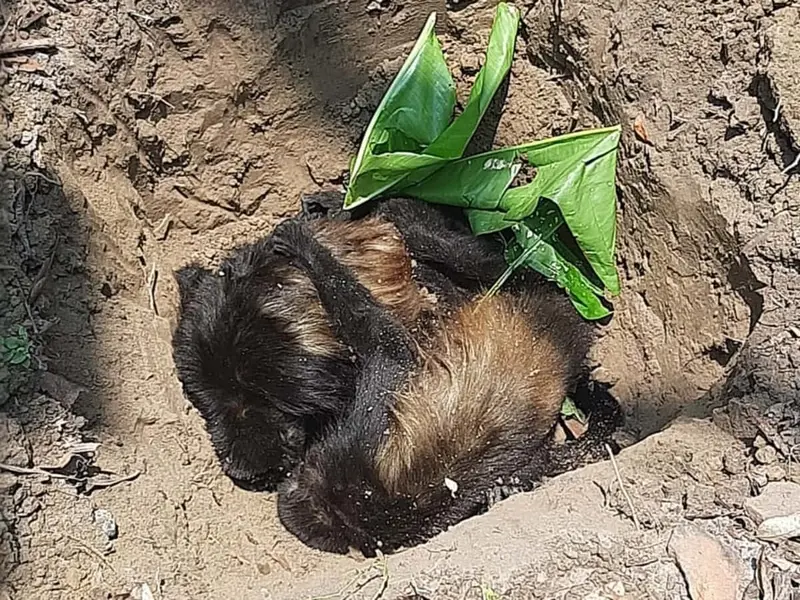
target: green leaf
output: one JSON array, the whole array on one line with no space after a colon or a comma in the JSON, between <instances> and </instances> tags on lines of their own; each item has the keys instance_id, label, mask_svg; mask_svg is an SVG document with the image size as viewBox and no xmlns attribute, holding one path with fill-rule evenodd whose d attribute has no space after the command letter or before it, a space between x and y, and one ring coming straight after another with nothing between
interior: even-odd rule
<instances>
[{"instance_id":1,"label":"green leaf","mask_svg":"<svg viewBox=\"0 0 800 600\"><path fill-rule=\"evenodd\" d=\"M416 185L402 189L403 195L421 199L429 202L476 209L490 210L498 208L502 197L519 170L519 165L515 163L516 153L512 150L495 152L492 157L486 158L479 156L458 160L438 170L428 178Z\"/></svg>"},{"instance_id":2,"label":"green leaf","mask_svg":"<svg viewBox=\"0 0 800 600\"><path fill-rule=\"evenodd\" d=\"M537 244L532 244L526 248L518 243L509 245L507 252L507 257L510 262L521 256L525 257L523 264L535 270L556 283L567 292L574 306L583 317L588 320L595 320L603 318L610 314L607 308L601 303L592 286L579 270L565 260L547 241L542 240ZM525 226L519 226L522 231L526 230Z\"/></svg>"},{"instance_id":3,"label":"green leaf","mask_svg":"<svg viewBox=\"0 0 800 600\"><path fill-rule=\"evenodd\" d=\"M573 149L563 142L551 147L546 151L541 147L527 153L528 161L540 168L532 185L539 196L548 198L558 205L570 230L596 274L612 294L618 294L620 290L614 255L616 235L616 190L615 185L616 153L621 131L617 126L601 136L587 136L572 143ZM525 211L515 211L510 207L508 219L525 218ZM549 163L556 157L561 160Z\"/></svg>"},{"instance_id":4,"label":"green leaf","mask_svg":"<svg viewBox=\"0 0 800 600\"><path fill-rule=\"evenodd\" d=\"M455 88L434 32L435 12L431 15L412 51L375 112L351 168L351 177L344 204L344 208L353 208L387 192L399 193L425 179L452 160L461 156L496 92L510 68L519 20L519 10L501 2L497 8L484 65L477 77L463 112L451 122L455 103Z\"/></svg>"},{"instance_id":5,"label":"green leaf","mask_svg":"<svg viewBox=\"0 0 800 600\"><path fill-rule=\"evenodd\" d=\"M613 294L619 293L619 280L615 264L616 218L616 195L615 186L616 154L620 136L620 127L612 127L570 134L514 147L496 150L451 162L423 181L403 191L409 195L427 201L466 207L475 233L479 235L508 228L516 221L521 221L533 214L541 198L548 198L557 204L572 234L591 267L605 287ZM535 180L526 185L509 188L509 175L517 172L523 158L537 169ZM491 170L483 167L493 161L504 165L503 169ZM498 210L500 214L475 213L476 208L483 211Z\"/></svg>"},{"instance_id":6,"label":"green leaf","mask_svg":"<svg viewBox=\"0 0 800 600\"><path fill-rule=\"evenodd\" d=\"M518 9L505 3L500 3L497 7L483 67L477 75L464 110L434 142L426 149L426 153L445 158L460 158L511 66L520 16Z\"/></svg>"},{"instance_id":7,"label":"green leaf","mask_svg":"<svg viewBox=\"0 0 800 600\"><path fill-rule=\"evenodd\" d=\"M467 209L465 212L470 224L472 230L475 235L484 235L499 232L512 226L516 223L505 219L506 213L502 211L485 210L475 209Z\"/></svg>"},{"instance_id":8,"label":"green leaf","mask_svg":"<svg viewBox=\"0 0 800 600\"><path fill-rule=\"evenodd\" d=\"M568 396L563 399L561 410L561 415L566 418L574 418L584 425L587 421L586 415L577 407L572 399Z\"/></svg>"},{"instance_id":9,"label":"green leaf","mask_svg":"<svg viewBox=\"0 0 800 600\"><path fill-rule=\"evenodd\" d=\"M29 359L28 354L26 350L21 349L17 349L11 353L9 357L8 362L13 365L19 365L24 363Z\"/></svg>"},{"instance_id":10,"label":"green leaf","mask_svg":"<svg viewBox=\"0 0 800 600\"><path fill-rule=\"evenodd\" d=\"M538 205L533 215L523 222L514 224L512 228L515 239L506 249L507 259L511 265L510 271L522 264L532 268L566 290L573 304L582 316L589 320L601 319L610 313L600 300L603 291L591 281L576 265L574 259L571 261L566 258L566 247L557 236L557 232L565 223L558 207L544 198ZM500 285L511 273L507 272L499 281Z\"/></svg>"},{"instance_id":11,"label":"green leaf","mask_svg":"<svg viewBox=\"0 0 800 600\"><path fill-rule=\"evenodd\" d=\"M375 196L404 177L409 167L403 164L398 164L393 177L362 177L372 169L371 161L376 155L389 153L400 150L421 152L443 132L451 120L455 104L455 87L435 33L436 12L429 17L412 50L381 101L369 124L351 169L351 179L344 203L345 208L353 207Z\"/></svg>"}]
</instances>

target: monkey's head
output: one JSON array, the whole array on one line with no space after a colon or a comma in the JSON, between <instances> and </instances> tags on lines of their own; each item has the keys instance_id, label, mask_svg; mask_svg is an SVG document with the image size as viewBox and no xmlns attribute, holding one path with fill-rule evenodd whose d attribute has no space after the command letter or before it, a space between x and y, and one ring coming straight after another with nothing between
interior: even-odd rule
<instances>
[{"instance_id":1,"label":"monkey's head","mask_svg":"<svg viewBox=\"0 0 800 600\"><path fill-rule=\"evenodd\" d=\"M345 554L352 548L359 550L367 557L374 557L383 544L367 532L360 522L360 516L370 512L370 498L373 492L357 463L358 458L353 457L354 461L344 464L338 459L346 455L326 448L330 438L308 450L305 460L279 488L278 513L281 523L302 542L310 547L324 551ZM336 474L330 480L326 474ZM332 433L331 438L335 438L336 434Z\"/></svg>"},{"instance_id":2,"label":"monkey's head","mask_svg":"<svg viewBox=\"0 0 800 600\"><path fill-rule=\"evenodd\" d=\"M184 392L203 418L224 472L239 485L246 488L273 489L302 458L309 433L317 430L335 410L342 376L338 359L309 355L297 335L298 325L293 313L297 299L290 295L291 288L281 276L287 267L284 259L271 255L267 245L261 243L241 248L215 272L192 264L175 273L180 293L180 308L177 327L173 337L173 357Z\"/></svg>"}]
</instances>

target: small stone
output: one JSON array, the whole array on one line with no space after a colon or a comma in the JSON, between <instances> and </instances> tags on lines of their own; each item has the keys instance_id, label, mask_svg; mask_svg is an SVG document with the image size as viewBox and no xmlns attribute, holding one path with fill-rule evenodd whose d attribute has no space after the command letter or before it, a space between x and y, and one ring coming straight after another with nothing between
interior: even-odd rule
<instances>
[{"instance_id":1,"label":"small stone","mask_svg":"<svg viewBox=\"0 0 800 600\"><path fill-rule=\"evenodd\" d=\"M146 582L144 583L136 584L130 594L130 596L134 598L134 600L154 600L154 596L149 586Z\"/></svg>"},{"instance_id":2,"label":"small stone","mask_svg":"<svg viewBox=\"0 0 800 600\"><path fill-rule=\"evenodd\" d=\"M753 444L755 448L760 449L766 447L768 444L767 440L762 436L758 435L754 440Z\"/></svg>"},{"instance_id":3,"label":"small stone","mask_svg":"<svg viewBox=\"0 0 800 600\"><path fill-rule=\"evenodd\" d=\"M730 600L737 597L739 583L744 573L741 559L728 547L704 531L693 525L685 525L675 529L668 545L668 551L680 568L686 581L690 597L694 600Z\"/></svg>"},{"instance_id":4,"label":"small stone","mask_svg":"<svg viewBox=\"0 0 800 600\"><path fill-rule=\"evenodd\" d=\"M618 374L611 371L607 368L602 366L598 366L592 370L591 377L592 381L605 384L612 386L619 382L620 378Z\"/></svg>"},{"instance_id":5,"label":"small stone","mask_svg":"<svg viewBox=\"0 0 800 600\"><path fill-rule=\"evenodd\" d=\"M471 53L465 53L461 58L461 71L465 74L471 75L477 73L480 69L480 61L478 55Z\"/></svg>"},{"instance_id":6,"label":"small stone","mask_svg":"<svg viewBox=\"0 0 800 600\"><path fill-rule=\"evenodd\" d=\"M29 517L41 509L41 503L36 497L28 496L24 498L17 510L17 516L23 518Z\"/></svg>"},{"instance_id":7,"label":"small stone","mask_svg":"<svg viewBox=\"0 0 800 600\"><path fill-rule=\"evenodd\" d=\"M615 582L607 584L606 589L611 593L620 598L624 597L626 592L625 585L620 581Z\"/></svg>"},{"instance_id":8,"label":"small stone","mask_svg":"<svg viewBox=\"0 0 800 600\"><path fill-rule=\"evenodd\" d=\"M785 480L787 477L786 471L783 466L777 463L766 466L765 471L767 478L770 482L776 482Z\"/></svg>"},{"instance_id":9,"label":"small stone","mask_svg":"<svg viewBox=\"0 0 800 600\"><path fill-rule=\"evenodd\" d=\"M800 485L792 482L772 482L765 486L758 496L747 499L744 503L745 512L758 526L765 520L774 517L785 516L800 512Z\"/></svg>"},{"instance_id":10,"label":"small stone","mask_svg":"<svg viewBox=\"0 0 800 600\"><path fill-rule=\"evenodd\" d=\"M796 513L789 515L772 517L764 520L758 527L756 534L757 538L767 541L775 541L792 538L800 537L800 513Z\"/></svg>"},{"instance_id":11,"label":"small stone","mask_svg":"<svg viewBox=\"0 0 800 600\"><path fill-rule=\"evenodd\" d=\"M727 450L723 456L723 463L724 469L728 474L737 475L745 472L747 465L747 458L741 451L735 448L731 448Z\"/></svg>"},{"instance_id":12,"label":"small stone","mask_svg":"<svg viewBox=\"0 0 800 600\"><path fill-rule=\"evenodd\" d=\"M110 540L115 539L118 535L118 529L117 524L112 513L105 509L96 509L93 514L93 519L95 523L106 537Z\"/></svg>"},{"instance_id":13,"label":"small stone","mask_svg":"<svg viewBox=\"0 0 800 600\"><path fill-rule=\"evenodd\" d=\"M769 482L766 472L766 467L762 465L757 465L752 468L749 474L751 482L757 489L761 489L765 487Z\"/></svg>"},{"instance_id":14,"label":"small stone","mask_svg":"<svg viewBox=\"0 0 800 600\"><path fill-rule=\"evenodd\" d=\"M757 449L755 453L755 460L764 465L768 465L774 463L777 459L777 453L776 449L772 446L767 445Z\"/></svg>"},{"instance_id":15,"label":"small stone","mask_svg":"<svg viewBox=\"0 0 800 600\"><path fill-rule=\"evenodd\" d=\"M557 445L561 445L566 442L567 436L564 427L561 422L557 422L554 430L552 439L553 443Z\"/></svg>"}]
</instances>

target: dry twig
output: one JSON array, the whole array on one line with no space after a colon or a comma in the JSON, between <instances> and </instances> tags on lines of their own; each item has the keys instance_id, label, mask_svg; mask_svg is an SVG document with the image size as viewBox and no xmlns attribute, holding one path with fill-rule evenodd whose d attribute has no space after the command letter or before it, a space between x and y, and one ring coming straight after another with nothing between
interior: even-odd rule
<instances>
[{"instance_id":1,"label":"dry twig","mask_svg":"<svg viewBox=\"0 0 800 600\"><path fill-rule=\"evenodd\" d=\"M109 488L121 483L131 481L137 478L142 472L137 471L128 475L114 478L81 477L62 474L36 467L30 468L0 463L0 471L5 471L17 475L32 475L72 481L87 484L87 492L97 488Z\"/></svg>"},{"instance_id":2,"label":"dry twig","mask_svg":"<svg viewBox=\"0 0 800 600\"><path fill-rule=\"evenodd\" d=\"M637 531L641 531L641 526L634 506L632 500L625 487L615 458L609 445L605 443L605 447L609 456L618 482L620 487L620 490L626 501L631 512L631 516Z\"/></svg>"},{"instance_id":3,"label":"dry twig","mask_svg":"<svg viewBox=\"0 0 800 600\"><path fill-rule=\"evenodd\" d=\"M159 312L157 307L155 294L158 277L158 271L154 262L146 281L147 287L149 304L150 308L156 316L159 316Z\"/></svg>"},{"instance_id":4,"label":"dry twig","mask_svg":"<svg viewBox=\"0 0 800 600\"><path fill-rule=\"evenodd\" d=\"M97 557L103 564L109 568L112 572L117 573L115 568L113 566L98 550L94 548L82 541L66 533L63 534L69 539L80 546L83 550Z\"/></svg>"},{"instance_id":5,"label":"dry twig","mask_svg":"<svg viewBox=\"0 0 800 600\"><path fill-rule=\"evenodd\" d=\"M48 38L39 38L41 39L23 40L8 43L0 46L0 57L41 50L51 50L57 47L55 40Z\"/></svg>"}]
</instances>

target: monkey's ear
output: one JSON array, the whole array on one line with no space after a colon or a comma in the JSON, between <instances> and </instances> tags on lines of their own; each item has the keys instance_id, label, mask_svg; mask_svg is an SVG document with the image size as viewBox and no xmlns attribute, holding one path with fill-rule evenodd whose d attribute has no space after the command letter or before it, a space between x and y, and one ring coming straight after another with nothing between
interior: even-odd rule
<instances>
[{"instance_id":1,"label":"monkey's ear","mask_svg":"<svg viewBox=\"0 0 800 600\"><path fill-rule=\"evenodd\" d=\"M328 189L301 195L301 208L300 217L307 220L326 217L331 218L340 213L342 210L344 199L344 193L338 190Z\"/></svg>"},{"instance_id":2,"label":"monkey's ear","mask_svg":"<svg viewBox=\"0 0 800 600\"><path fill-rule=\"evenodd\" d=\"M174 276L178 285L181 305L185 305L189 300L200 283L204 280L213 276L211 271L193 263L185 266L175 271Z\"/></svg>"}]
</instances>

